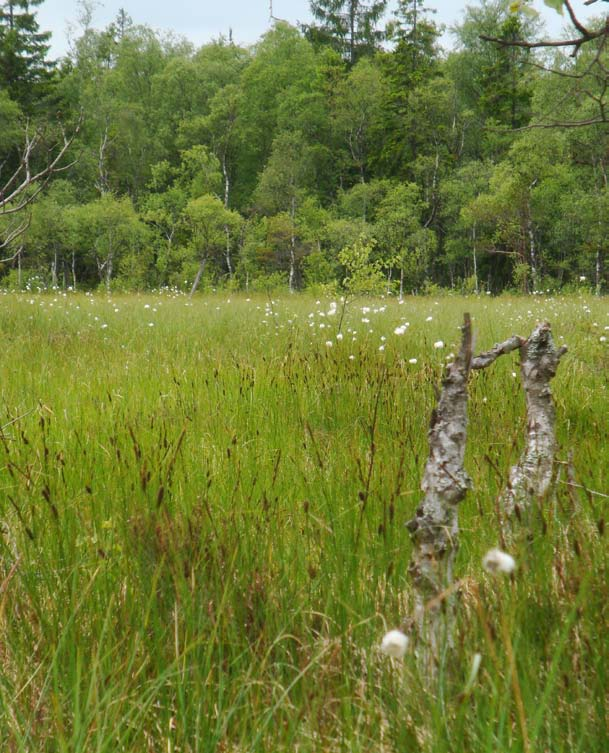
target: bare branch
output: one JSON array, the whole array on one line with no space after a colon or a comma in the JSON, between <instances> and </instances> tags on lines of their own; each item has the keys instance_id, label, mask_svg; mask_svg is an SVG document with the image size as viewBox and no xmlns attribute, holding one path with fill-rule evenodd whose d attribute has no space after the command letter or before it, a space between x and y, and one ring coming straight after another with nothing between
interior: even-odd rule
<instances>
[{"instance_id":1,"label":"bare branch","mask_svg":"<svg viewBox=\"0 0 609 753\"><path fill-rule=\"evenodd\" d=\"M38 132L31 138L26 130L26 142L20 158L20 163L14 174L0 191L0 209L3 214L8 215L20 211L33 201L38 194L48 183L53 174L64 171L75 164L59 165L78 134L82 123L82 115L73 131L69 136L62 127L62 143L52 158L53 151L56 146L48 148L47 155L49 160L45 166L33 174L31 170L31 161L34 150L42 141L42 133ZM23 196L27 188L35 183L39 186L33 195ZM21 178L20 183L16 183Z\"/></svg>"},{"instance_id":2,"label":"bare branch","mask_svg":"<svg viewBox=\"0 0 609 753\"><path fill-rule=\"evenodd\" d=\"M28 215L23 222L15 225L4 233L6 233L2 241L0 241L0 250L1 250L7 247L29 227L31 218ZM13 256L8 259L0 259L0 262L4 262L11 261L18 256L19 252L16 252Z\"/></svg>"},{"instance_id":3,"label":"bare branch","mask_svg":"<svg viewBox=\"0 0 609 753\"><path fill-rule=\"evenodd\" d=\"M514 351L522 346L525 340L519 336L516 335L499 344L495 344L492 349L479 354L472 359L471 366L471 370L479 370L484 369L491 365L501 355Z\"/></svg>"},{"instance_id":4,"label":"bare branch","mask_svg":"<svg viewBox=\"0 0 609 753\"><path fill-rule=\"evenodd\" d=\"M604 26L602 29L594 32L588 32L587 35L566 40L540 40L536 41L514 40L503 39L482 34L479 38L485 41L495 43L505 47L519 47L528 49L545 48L574 47L578 49L581 45L585 43L601 37L607 34L607 30Z\"/></svg>"},{"instance_id":5,"label":"bare branch","mask_svg":"<svg viewBox=\"0 0 609 753\"><path fill-rule=\"evenodd\" d=\"M609 122L604 114L599 117L578 121L553 121L546 123L533 123L519 128L513 129L513 132L520 132L535 129L569 128L576 128L592 126Z\"/></svg>"},{"instance_id":6,"label":"bare branch","mask_svg":"<svg viewBox=\"0 0 609 753\"><path fill-rule=\"evenodd\" d=\"M83 121L82 112L71 134L66 133L65 128L61 127L61 140L46 147L46 164L34 170L32 163L35 155L44 145L44 130L38 129L31 134L30 123L26 122L24 132L24 143L19 156L19 163L12 174L0 189L0 217L15 215L26 209L46 187L53 176L66 170L74 165L75 161L65 164L61 164L80 131ZM0 243L0 249L5 248L27 229L30 218L8 229ZM5 262L14 260L20 254L19 250L12 256L0 261Z\"/></svg>"},{"instance_id":7,"label":"bare branch","mask_svg":"<svg viewBox=\"0 0 609 753\"><path fill-rule=\"evenodd\" d=\"M581 35L587 37L589 36L589 32L587 28L583 26L583 25L576 16L571 5L570 0L563 0L570 18L575 28L579 31Z\"/></svg>"},{"instance_id":8,"label":"bare branch","mask_svg":"<svg viewBox=\"0 0 609 753\"><path fill-rule=\"evenodd\" d=\"M23 246L20 246L15 253L14 252L11 256L1 259L0 260L0 264L5 263L9 263L15 260L21 253L23 249ZM20 233L16 233L14 237L15 237ZM20 232L24 232L24 228L23 230L20 230ZM1 245L0 248L2 248Z\"/></svg>"}]
</instances>

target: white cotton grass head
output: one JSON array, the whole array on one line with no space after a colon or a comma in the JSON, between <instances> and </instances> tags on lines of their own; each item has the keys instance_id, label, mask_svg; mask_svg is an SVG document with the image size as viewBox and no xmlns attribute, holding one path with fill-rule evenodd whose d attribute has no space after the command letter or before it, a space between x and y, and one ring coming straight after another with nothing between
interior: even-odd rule
<instances>
[{"instance_id":1,"label":"white cotton grass head","mask_svg":"<svg viewBox=\"0 0 609 753\"><path fill-rule=\"evenodd\" d=\"M401 630L393 629L386 633L382 640L380 648L381 652L390 657L399 659L403 657L408 649L409 639Z\"/></svg>"},{"instance_id":2,"label":"white cotton grass head","mask_svg":"<svg viewBox=\"0 0 609 753\"><path fill-rule=\"evenodd\" d=\"M511 574L516 568L516 560L510 555L497 548L493 548L487 552L482 561L483 568L488 572L494 575L507 574Z\"/></svg>"},{"instance_id":3,"label":"white cotton grass head","mask_svg":"<svg viewBox=\"0 0 609 753\"><path fill-rule=\"evenodd\" d=\"M445 347L445 345L443 341L439 340L439 341L434 342L433 347L436 349L441 349Z\"/></svg>"}]
</instances>

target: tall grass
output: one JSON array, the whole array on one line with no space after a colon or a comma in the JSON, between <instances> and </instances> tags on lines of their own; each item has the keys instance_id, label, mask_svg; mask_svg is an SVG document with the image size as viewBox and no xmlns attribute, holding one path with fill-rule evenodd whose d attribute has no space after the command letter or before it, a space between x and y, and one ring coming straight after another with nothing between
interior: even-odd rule
<instances>
[{"instance_id":1,"label":"tall grass","mask_svg":"<svg viewBox=\"0 0 609 753\"><path fill-rule=\"evenodd\" d=\"M607 416L609 306L604 299L456 299L355 302L348 308L340 340L327 302L297 296L275 299L215 296L205 298L5 295L0 298L0 453L0 750L14 752L219 751L365 751L606 753L609 748L608 554L605 531L609 459ZM498 496L523 444L525 419L516 355L472 376L467 466L476 487L461 506L460 590L455 650L446 655L436 688L422 686L411 655L399 663L379 655L380 636L410 614L409 539L404 524L416 507L427 449L426 430L443 364L457 345L464 310L472 311L479 349L513 334L528 335L538 318L552 321L555 337L571 347L554 382L561 451L554 493L538 504L531 528L514 546L519 568L513 579L495 580L482 572L480 557L500 540ZM479 674L470 678L475 653L483 655ZM393 332L404 320L411 323L403 336Z\"/></svg>"}]
</instances>

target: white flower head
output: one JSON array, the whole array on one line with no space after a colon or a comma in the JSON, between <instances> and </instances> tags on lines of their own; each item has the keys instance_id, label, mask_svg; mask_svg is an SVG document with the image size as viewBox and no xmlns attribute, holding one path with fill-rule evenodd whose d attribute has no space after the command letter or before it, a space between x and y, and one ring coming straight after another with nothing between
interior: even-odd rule
<instances>
[{"instance_id":1,"label":"white flower head","mask_svg":"<svg viewBox=\"0 0 609 753\"><path fill-rule=\"evenodd\" d=\"M326 347L330 348L333 347L333 341L329 340L325 342Z\"/></svg>"},{"instance_id":2,"label":"white flower head","mask_svg":"<svg viewBox=\"0 0 609 753\"><path fill-rule=\"evenodd\" d=\"M503 574L511 574L516 568L516 562L513 557L497 548L493 548L487 552L482 561L483 567L486 571L494 575Z\"/></svg>"},{"instance_id":3,"label":"white flower head","mask_svg":"<svg viewBox=\"0 0 609 753\"><path fill-rule=\"evenodd\" d=\"M383 653L392 658L402 658L406 652L409 642L408 638L402 631L395 629L390 631L383 637L380 648Z\"/></svg>"},{"instance_id":4,"label":"white flower head","mask_svg":"<svg viewBox=\"0 0 609 753\"><path fill-rule=\"evenodd\" d=\"M433 347L436 349L441 349L445 347L445 345L443 341L439 340L439 341L434 342Z\"/></svg>"},{"instance_id":5,"label":"white flower head","mask_svg":"<svg viewBox=\"0 0 609 753\"><path fill-rule=\"evenodd\" d=\"M417 359L415 358L410 358L408 362L408 363L413 365L417 364Z\"/></svg>"}]
</instances>

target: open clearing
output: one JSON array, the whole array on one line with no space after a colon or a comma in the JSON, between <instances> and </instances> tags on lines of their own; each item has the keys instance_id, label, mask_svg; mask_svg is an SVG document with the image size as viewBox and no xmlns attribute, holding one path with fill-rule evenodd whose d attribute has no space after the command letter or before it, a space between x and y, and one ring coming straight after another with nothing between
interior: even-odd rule
<instances>
[{"instance_id":1,"label":"open clearing","mask_svg":"<svg viewBox=\"0 0 609 753\"><path fill-rule=\"evenodd\" d=\"M526 751L509 669L510 648L514 653L530 751L604 753L609 749L608 707L609 657L608 555L605 526L609 489L609 302L601 297L357 300L348 305L338 338L341 303L301 296L249 297L218 294L192 299L162 295L131 296L6 294L0 297L1 554L0 573L0 750L13 752L222 751L401 751L490 753ZM467 467L475 486L460 508L462 536L456 574L465 581L458 600L457 649L447 660L434 694L422 691L411 654L401 663L379 654L381 635L408 617L412 599L407 573L411 545L404 524L414 513L427 451L426 433L443 365L458 348L463 311L471 312L479 350L516 333L526 337L541 318L551 321L556 342L570 346L554 381L560 461L553 495L540 503L534 524L513 553L519 565L514 579L493 580L481 570L481 556L501 541L496 500L523 445L525 413L516 354L503 357L486 372L472 374ZM483 655L479 673L468 682L476 653Z\"/></svg>"}]
</instances>

